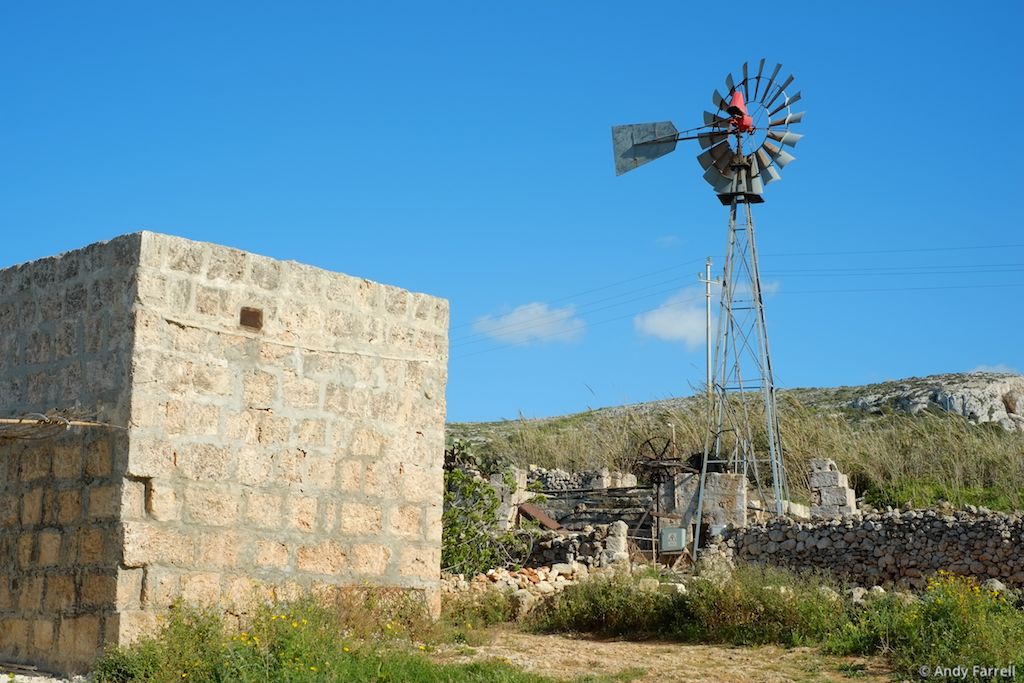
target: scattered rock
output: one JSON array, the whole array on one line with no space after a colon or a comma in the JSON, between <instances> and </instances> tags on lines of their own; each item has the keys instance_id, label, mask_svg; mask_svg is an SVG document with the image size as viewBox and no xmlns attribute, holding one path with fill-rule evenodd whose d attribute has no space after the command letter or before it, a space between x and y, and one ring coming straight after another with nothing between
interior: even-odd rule
<instances>
[{"instance_id":1,"label":"scattered rock","mask_svg":"<svg viewBox=\"0 0 1024 683\"><path fill-rule=\"evenodd\" d=\"M658 592L660 583L658 579L650 577L646 577L639 580L638 586L641 591L650 592Z\"/></svg>"},{"instance_id":2,"label":"scattered rock","mask_svg":"<svg viewBox=\"0 0 1024 683\"><path fill-rule=\"evenodd\" d=\"M527 589L518 589L511 594L511 599L515 613L516 619L521 619L525 617L537 602L537 598Z\"/></svg>"}]
</instances>

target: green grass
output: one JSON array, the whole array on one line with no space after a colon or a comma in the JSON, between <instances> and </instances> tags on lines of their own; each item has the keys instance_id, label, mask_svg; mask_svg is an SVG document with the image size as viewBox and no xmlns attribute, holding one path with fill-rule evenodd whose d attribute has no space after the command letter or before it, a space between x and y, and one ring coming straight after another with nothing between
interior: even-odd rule
<instances>
[{"instance_id":1,"label":"green grass","mask_svg":"<svg viewBox=\"0 0 1024 683\"><path fill-rule=\"evenodd\" d=\"M260 607L244 625L232 628L216 613L179 605L172 609L159 633L132 646L108 650L98 662L92 675L95 683L239 682L386 681L537 683L551 679L523 672L501 661L438 665L426 655L438 642L474 642L485 625L508 618L507 599L490 596L474 599L466 598L448 603L443 620L434 623L417 603L398 596L383 596L367 591L334 604L325 606L312 600Z\"/></svg>"},{"instance_id":2,"label":"green grass","mask_svg":"<svg viewBox=\"0 0 1024 683\"><path fill-rule=\"evenodd\" d=\"M944 499L956 505L975 504L1003 510L1024 509L1024 433L1006 431L994 424L974 425L960 417L930 410L916 416L897 413L874 415L801 402L796 392L782 394L779 409L787 469L793 500L807 502L806 476L811 457L833 458L858 491L875 505L897 507L907 503L923 507ZM701 397L686 400L602 410L546 420L523 420L481 425L449 424L449 437L469 439L483 460L521 465L531 464L575 470L606 466L613 469L630 470L642 443L652 437L667 439L674 428L678 453L684 457L703 450L707 426L707 409ZM754 425L761 426L756 401L752 403Z\"/></svg>"},{"instance_id":3,"label":"green grass","mask_svg":"<svg viewBox=\"0 0 1024 683\"><path fill-rule=\"evenodd\" d=\"M573 632L615 637L668 639L692 643L711 643L746 646L767 644L816 646L830 653L845 655L884 655L898 673L916 678L919 668L962 664L995 667L1015 666L1024 671L1024 613L1004 596L984 590L972 579L943 573L932 578L919 600L907 603L892 595L872 600L862 607L855 606L822 589L824 577L743 565L723 583L700 580L690 582L687 594L668 594L640 589L637 578L626 574L598 578L570 587L533 616L531 626L540 632Z\"/></svg>"}]
</instances>

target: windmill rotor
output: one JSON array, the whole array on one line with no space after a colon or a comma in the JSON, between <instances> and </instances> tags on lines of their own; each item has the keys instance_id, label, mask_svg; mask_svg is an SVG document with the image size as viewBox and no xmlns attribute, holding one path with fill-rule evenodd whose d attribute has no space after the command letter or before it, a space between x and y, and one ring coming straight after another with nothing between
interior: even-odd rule
<instances>
[{"instance_id":1,"label":"windmill rotor","mask_svg":"<svg viewBox=\"0 0 1024 683\"><path fill-rule=\"evenodd\" d=\"M780 170L797 158L783 147L794 148L803 136L792 129L803 121L805 111L793 111L792 106L802 98L801 92L791 93L795 77L791 74L781 79L782 65L777 63L770 71L766 69L766 60L761 58L755 72L746 61L737 72L726 74L724 96L719 89L712 90L711 103L715 109L703 112L703 125L679 132L671 121L613 126L612 132L617 176L676 150L676 142L695 139L702 151L696 156L706 179L724 204L730 204L734 197L741 196L745 202L761 203L764 186L782 178Z\"/></svg>"}]
</instances>

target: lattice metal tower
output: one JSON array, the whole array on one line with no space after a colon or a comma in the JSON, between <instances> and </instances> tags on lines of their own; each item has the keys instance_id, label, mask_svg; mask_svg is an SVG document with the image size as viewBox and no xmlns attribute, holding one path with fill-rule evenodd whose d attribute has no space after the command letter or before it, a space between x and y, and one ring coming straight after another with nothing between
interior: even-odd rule
<instances>
[{"instance_id":1,"label":"lattice metal tower","mask_svg":"<svg viewBox=\"0 0 1024 683\"><path fill-rule=\"evenodd\" d=\"M793 113L790 107L802 97L786 93L794 77L776 83L781 64L766 76L762 58L756 74L750 75L744 62L741 77L727 76L725 98L716 89L711 98L718 112L704 112L704 126L679 132L671 122L615 126L612 130L617 175L626 172L674 150L678 141L696 139L704 151L696 158L722 204L729 207L727 248L722 279L709 412L709 426L700 475L693 552L697 550L702 521L705 486L709 471L727 471L745 474L758 490L764 508L785 515L788 497L772 367L764 311L764 294L759 273L756 237L751 205L763 202L763 186L781 178L778 170L795 159L781 146L795 146L802 136L789 130L803 119L803 112Z\"/></svg>"}]
</instances>

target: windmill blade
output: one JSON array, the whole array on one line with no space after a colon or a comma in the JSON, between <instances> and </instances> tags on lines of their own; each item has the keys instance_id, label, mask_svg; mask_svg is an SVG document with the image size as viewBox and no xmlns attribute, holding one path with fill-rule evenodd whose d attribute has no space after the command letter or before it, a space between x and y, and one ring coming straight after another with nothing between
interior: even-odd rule
<instances>
[{"instance_id":1,"label":"windmill blade","mask_svg":"<svg viewBox=\"0 0 1024 683\"><path fill-rule=\"evenodd\" d=\"M717 89L713 91L712 98L712 104L720 110L724 109L727 105L724 99L719 93Z\"/></svg>"},{"instance_id":2,"label":"windmill blade","mask_svg":"<svg viewBox=\"0 0 1024 683\"><path fill-rule=\"evenodd\" d=\"M781 68L781 63L777 63L773 71L769 77L767 83L763 92L762 91L761 100L762 104L764 99L768 94L772 87L772 83L779 72Z\"/></svg>"},{"instance_id":3,"label":"windmill blade","mask_svg":"<svg viewBox=\"0 0 1024 683\"><path fill-rule=\"evenodd\" d=\"M803 117L806 112L798 112L800 113L790 114L782 118L772 121L768 125L769 128L777 126L789 126L787 125L798 123L802 121Z\"/></svg>"},{"instance_id":4,"label":"windmill blade","mask_svg":"<svg viewBox=\"0 0 1024 683\"><path fill-rule=\"evenodd\" d=\"M731 179L718 171L718 169L713 166L706 170L703 177L713 188L718 193L726 192L731 186Z\"/></svg>"},{"instance_id":5,"label":"windmill blade","mask_svg":"<svg viewBox=\"0 0 1024 683\"><path fill-rule=\"evenodd\" d=\"M767 152L774 162L779 168L783 168L789 163L795 160L795 157L779 147L778 147L767 141L762 144L762 148Z\"/></svg>"},{"instance_id":6,"label":"windmill blade","mask_svg":"<svg viewBox=\"0 0 1024 683\"><path fill-rule=\"evenodd\" d=\"M799 92L791 97L787 97L783 103L782 103L769 113L769 117L773 116L783 109L788 107L800 100L802 96L802 92Z\"/></svg>"},{"instance_id":7,"label":"windmill blade","mask_svg":"<svg viewBox=\"0 0 1024 683\"><path fill-rule=\"evenodd\" d=\"M765 185L781 179L781 175L774 167L771 160L763 149L759 149L756 154L760 167L759 176Z\"/></svg>"},{"instance_id":8,"label":"windmill blade","mask_svg":"<svg viewBox=\"0 0 1024 683\"><path fill-rule=\"evenodd\" d=\"M782 143L784 145L794 147L804 135L790 132L768 131L767 137Z\"/></svg>"},{"instance_id":9,"label":"windmill blade","mask_svg":"<svg viewBox=\"0 0 1024 683\"><path fill-rule=\"evenodd\" d=\"M704 126L727 127L731 119L718 117L718 115L705 111L703 113Z\"/></svg>"},{"instance_id":10,"label":"windmill blade","mask_svg":"<svg viewBox=\"0 0 1024 683\"><path fill-rule=\"evenodd\" d=\"M751 175L751 183L750 192L753 194L759 195L763 194L764 190L764 184L759 175L752 174Z\"/></svg>"},{"instance_id":11,"label":"windmill blade","mask_svg":"<svg viewBox=\"0 0 1024 683\"><path fill-rule=\"evenodd\" d=\"M759 177L764 186L776 181L781 180L781 175L774 166L767 166L761 170Z\"/></svg>"},{"instance_id":12,"label":"windmill blade","mask_svg":"<svg viewBox=\"0 0 1024 683\"><path fill-rule=\"evenodd\" d=\"M751 192L758 194L762 194L764 189L764 184L760 177L760 166L756 155L752 154L747 157L751 168Z\"/></svg>"},{"instance_id":13,"label":"windmill blade","mask_svg":"<svg viewBox=\"0 0 1024 683\"><path fill-rule=\"evenodd\" d=\"M715 168L721 173L727 173L732 157L732 150L730 145L726 142L722 142L709 149L697 156L698 162L703 169Z\"/></svg>"},{"instance_id":14,"label":"windmill blade","mask_svg":"<svg viewBox=\"0 0 1024 683\"><path fill-rule=\"evenodd\" d=\"M678 132L670 121L652 123L612 126L612 136L616 175L621 175L640 166L675 150Z\"/></svg>"},{"instance_id":15,"label":"windmill blade","mask_svg":"<svg viewBox=\"0 0 1024 683\"><path fill-rule=\"evenodd\" d=\"M763 57L759 62L758 71L756 77L755 89L753 98L748 98L748 101L752 101L757 99L762 74L766 60Z\"/></svg>"},{"instance_id":16,"label":"windmill blade","mask_svg":"<svg viewBox=\"0 0 1024 683\"><path fill-rule=\"evenodd\" d=\"M728 142L723 142L709 150L714 158L714 166L723 174L731 175L730 171L733 155L733 151Z\"/></svg>"},{"instance_id":17,"label":"windmill blade","mask_svg":"<svg viewBox=\"0 0 1024 683\"><path fill-rule=\"evenodd\" d=\"M728 90L728 94L732 95L730 94L735 90L735 86L732 74L730 72L726 78L726 85Z\"/></svg>"},{"instance_id":18,"label":"windmill blade","mask_svg":"<svg viewBox=\"0 0 1024 683\"><path fill-rule=\"evenodd\" d=\"M720 143L728 137L728 132L722 131L710 131L712 132L700 133L696 137L702 149L706 149Z\"/></svg>"},{"instance_id":19,"label":"windmill blade","mask_svg":"<svg viewBox=\"0 0 1024 683\"><path fill-rule=\"evenodd\" d=\"M748 77L748 63L744 62L742 66L742 74L743 78L742 82L744 98L747 101L749 101Z\"/></svg>"},{"instance_id":20,"label":"windmill blade","mask_svg":"<svg viewBox=\"0 0 1024 683\"><path fill-rule=\"evenodd\" d=\"M778 88L773 97L764 105L766 109L770 109L776 100L794 80L794 76L791 74Z\"/></svg>"}]
</instances>

